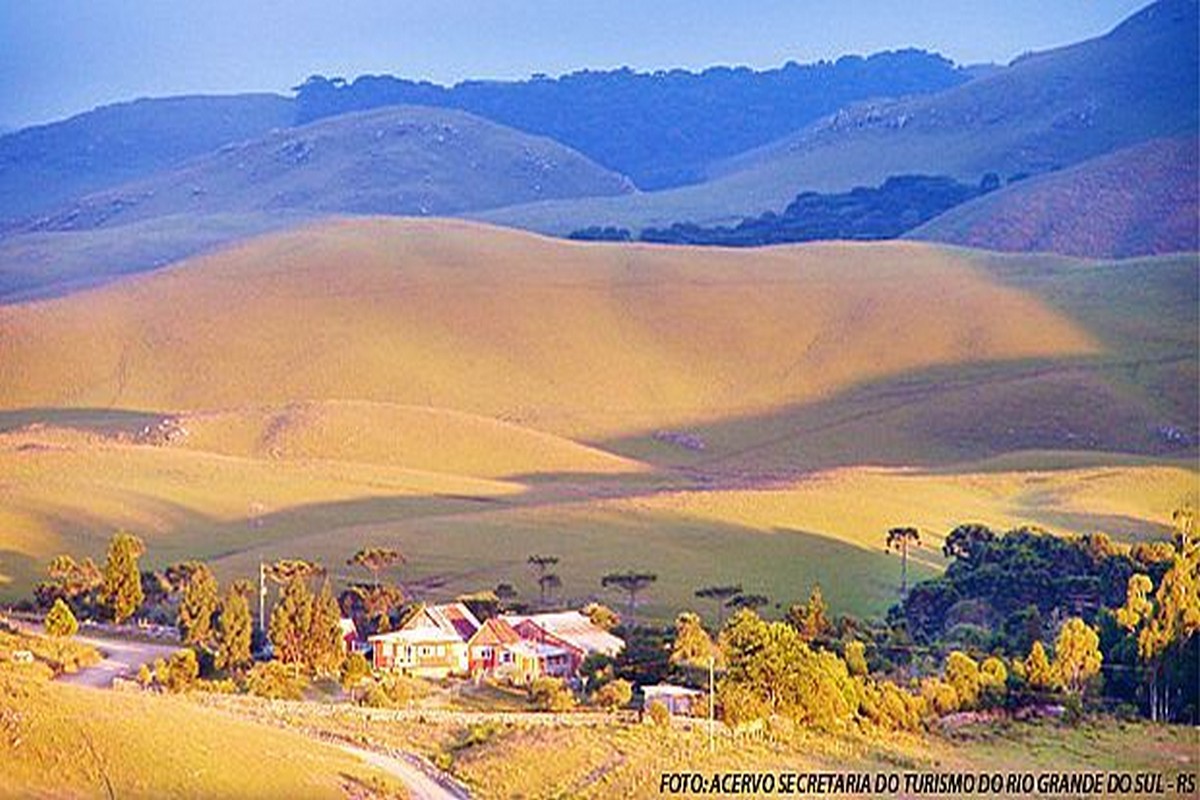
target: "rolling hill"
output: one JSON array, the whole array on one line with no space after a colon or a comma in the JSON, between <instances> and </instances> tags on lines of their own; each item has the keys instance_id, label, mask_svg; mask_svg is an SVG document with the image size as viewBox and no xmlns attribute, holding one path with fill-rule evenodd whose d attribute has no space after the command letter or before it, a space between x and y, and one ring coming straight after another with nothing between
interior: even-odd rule
<instances>
[{"instance_id":1,"label":"rolling hill","mask_svg":"<svg viewBox=\"0 0 1200 800\"><path fill-rule=\"evenodd\" d=\"M1091 334L1029 293L1004 286L973 265L969 257L918 244L812 246L747 252L644 246L622 248L555 241L463 222L367 219L328 223L259 239L197 260L59 299L0 307L1 368L0 407L61 406L177 411L280 405L306 400L351 399L458 410L575 438L595 439L772 411L829 396L857 384L939 365L1092 355L1099 348Z\"/></svg>"},{"instance_id":2,"label":"rolling hill","mask_svg":"<svg viewBox=\"0 0 1200 800\"><path fill-rule=\"evenodd\" d=\"M950 522L970 518L1004 526L1031 521L1065 533L1104 529L1125 540L1159 535L1175 501L1195 494L1196 429L1197 263L1195 255L1111 262L996 254L915 242L811 244L747 250L574 243L460 221L355 217L273 234L203 257L61 297L0 305L0 597L24 595L56 552L99 556L112 529L124 525L147 538L152 566L200 556L225 579L250 575L262 558L307 557L337 566L361 545L384 544L406 552L405 592L436 599L509 581L528 598L538 591L524 558L533 551L560 554L565 601L597 597L604 572L637 566L660 574L643 613L669 620L703 582L743 581L777 600L791 599L820 579L837 609L876 614L894 600L896 563L875 543L875 528L902 512L936 538ZM925 577L941 568L934 557L914 568ZM830 563L843 579L829 586Z\"/></svg>"},{"instance_id":3,"label":"rolling hill","mask_svg":"<svg viewBox=\"0 0 1200 800\"><path fill-rule=\"evenodd\" d=\"M183 167L87 197L42 218L29 229L36 231L71 231L123 225L160 217L263 213L445 215L538 199L626 193L632 189L628 181L555 142L526 135L458 111L412 107L396 107L339 117L296 128L275 131L260 138L226 146Z\"/></svg>"},{"instance_id":4,"label":"rolling hill","mask_svg":"<svg viewBox=\"0 0 1200 800\"><path fill-rule=\"evenodd\" d=\"M1077 166L1012 184L997 192L953 208L908 234L907 238L948 243L999 251L1050 252L1093 258L1123 258L1160 253L1196 251L1200 248L1200 188L1198 184L1200 140L1191 137L1153 140L1083 162Z\"/></svg>"},{"instance_id":5,"label":"rolling hill","mask_svg":"<svg viewBox=\"0 0 1200 800\"><path fill-rule=\"evenodd\" d=\"M706 225L735 223L742 217L782 208L800 191L838 192L860 185L879 185L889 176L903 174L945 175L973 184L990 172L1004 180L1057 170L1148 139L1194 134L1200 115L1196 0L1161 0L1129 18L1105 36L1058 49L1024 56L1003 70L932 95L892 101L866 103L843 110L775 143L731 158L711 169L707 183L619 199L534 204L480 215L485 220L559 234L595 225L638 229L687 221Z\"/></svg>"},{"instance_id":6,"label":"rolling hill","mask_svg":"<svg viewBox=\"0 0 1200 800\"><path fill-rule=\"evenodd\" d=\"M54 123L22 129L0 137L0 226L52 209L83 194L141 178L231 143L261 136L273 129L293 125L294 109L291 100L270 93L228 96L186 96L141 100L110 105Z\"/></svg>"}]
</instances>

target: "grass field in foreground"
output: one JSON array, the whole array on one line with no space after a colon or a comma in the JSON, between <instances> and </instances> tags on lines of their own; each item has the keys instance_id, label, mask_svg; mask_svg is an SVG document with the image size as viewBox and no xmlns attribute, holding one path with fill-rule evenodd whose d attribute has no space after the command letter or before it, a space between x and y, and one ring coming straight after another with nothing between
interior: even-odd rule
<instances>
[{"instance_id":1,"label":"grass field in foreground","mask_svg":"<svg viewBox=\"0 0 1200 800\"><path fill-rule=\"evenodd\" d=\"M715 752L710 754L705 723L684 724L669 729L612 720L589 725L479 724L469 731L462 724L431 721L423 725L369 717L358 709L339 709L335 714L310 704L270 704L250 698L221 698L216 702L231 713L406 749L449 764L450 772L467 783L478 798L641 797L657 795L662 772L793 771L922 772L1051 772L1103 770L1164 772L1172 777L1180 772L1196 772L1200 754L1200 732L1193 728L1132 723L1100 718L1073 727L1051 722L1014 723L988 722L930 735L849 733L835 735L780 729L777 740L732 739L719 724Z\"/></svg>"},{"instance_id":2,"label":"grass field in foreground","mask_svg":"<svg viewBox=\"0 0 1200 800\"><path fill-rule=\"evenodd\" d=\"M347 754L296 733L235 719L174 697L116 693L13 677L0 674L0 797L86 797L344 798L351 787L378 786L404 797L403 787Z\"/></svg>"}]
</instances>

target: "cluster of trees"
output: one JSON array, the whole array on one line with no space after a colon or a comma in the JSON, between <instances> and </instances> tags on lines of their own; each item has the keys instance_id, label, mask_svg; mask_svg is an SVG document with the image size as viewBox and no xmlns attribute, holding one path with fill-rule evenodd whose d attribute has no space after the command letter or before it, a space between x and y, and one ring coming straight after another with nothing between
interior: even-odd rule
<instances>
[{"instance_id":1,"label":"cluster of trees","mask_svg":"<svg viewBox=\"0 0 1200 800\"><path fill-rule=\"evenodd\" d=\"M343 113L390 105L411 104L464 110L505 125L560 141L607 167L627 175L642 189L651 190L704 180L709 163L769 143L855 101L941 91L966 80L967 75L939 56L912 49L864 57L850 56L803 66L791 63L774 70L716 67L695 74L681 69L644 74L627 69L576 72L555 79L540 75L524 81L470 81L449 87L386 76L360 76L352 82L314 75L295 89L299 123Z\"/></svg>"},{"instance_id":2,"label":"cluster of trees","mask_svg":"<svg viewBox=\"0 0 1200 800\"><path fill-rule=\"evenodd\" d=\"M941 577L917 584L891 612L890 621L914 644L929 647L965 647L1014 657L1038 651L1054 632L1066 630L1071 617L1097 634L1104 667L1103 693L1108 698L1137 705L1155 720L1195 720L1200 711L1200 590L1200 551L1191 510L1177 513L1178 529L1173 541L1120 546L1101 533L1073 538L1058 537L1030 527L999 534L980 524L959 525L947 537L942 550L952 563ZM1077 677L1057 678L1048 684L1059 689L1078 687Z\"/></svg>"},{"instance_id":3,"label":"cluster of trees","mask_svg":"<svg viewBox=\"0 0 1200 800\"><path fill-rule=\"evenodd\" d=\"M132 534L120 530L111 538L103 568L97 566L90 557L78 562L69 555L56 556L48 566L49 580L41 582L34 588L35 599L42 608L51 608L54 616L48 622L60 633L69 629L72 634L77 627L77 618L80 614L105 618L120 623L130 618L144 602L143 576L138 566L140 557L146 552L144 542Z\"/></svg>"},{"instance_id":4,"label":"cluster of trees","mask_svg":"<svg viewBox=\"0 0 1200 800\"><path fill-rule=\"evenodd\" d=\"M689 222L678 222L666 228L645 228L636 238L651 243L735 247L753 247L777 244L825 240L878 240L895 239L951 208L999 187L999 177L989 172L977 185L964 184L948 177L916 175L892 176L877 188L857 187L846 193L823 194L815 192L800 193L780 214L770 210L759 216L746 218L736 225L707 227ZM632 241L634 236L627 228L594 226L572 232L568 238L585 241Z\"/></svg>"}]
</instances>

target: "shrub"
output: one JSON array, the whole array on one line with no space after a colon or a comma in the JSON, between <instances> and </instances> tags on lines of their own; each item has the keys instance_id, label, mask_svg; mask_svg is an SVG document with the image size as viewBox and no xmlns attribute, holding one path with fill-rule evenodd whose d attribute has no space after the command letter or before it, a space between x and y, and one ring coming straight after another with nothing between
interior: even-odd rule
<instances>
[{"instance_id":1,"label":"shrub","mask_svg":"<svg viewBox=\"0 0 1200 800\"><path fill-rule=\"evenodd\" d=\"M371 677L371 669L365 657L360 653L350 653L343 662L341 670L341 684L344 689L348 690L360 684L363 679Z\"/></svg>"},{"instance_id":2,"label":"shrub","mask_svg":"<svg viewBox=\"0 0 1200 800\"><path fill-rule=\"evenodd\" d=\"M161 659L156 662L155 676L159 684L171 693L182 693L193 687L199 675L199 663L195 653L191 648L178 650L164 663Z\"/></svg>"},{"instance_id":3,"label":"shrub","mask_svg":"<svg viewBox=\"0 0 1200 800\"><path fill-rule=\"evenodd\" d=\"M51 636L60 638L73 636L78 630L78 623L70 608L61 597L56 599L53 606L45 617L44 623L46 632Z\"/></svg>"},{"instance_id":4,"label":"shrub","mask_svg":"<svg viewBox=\"0 0 1200 800\"><path fill-rule=\"evenodd\" d=\"M632 698L632 686L628 681L621 679L616 679L599 687L594 694L593 699L596 704L610 711L614 711L629 704Z\"/></svg>"},{"instance_id":5,"label":"shrub","mask_svg":"<svg viewBox=\"0 0 1200 800\"><path fill-rule=\"evenodd\" d=\"M666 705L659 701L652 701L646 711L654 725L661 727L668 725L670 721L670 713Z\"/></svg>"},{"instance_id":6,"label":"shrub","mask_svg":"<svg viewBox=\"0 0 1200 800\"><path fill-rule=\"evenodd\" d=\"M246 684L248 692L257 696L272 699L301 700L308 681L302 677L293 674L289 667L278 661L269 661L257 664L247 673Z\"/></svg>"},{"instance_id":7,"label":"shrub","mask_svg":"<svg viewBox=\"0 0 1200 800\"><path fill-rule=\"evenodd\" d=\"M574 696L561 679L549 677L541 677L534 680L529 689L529 697L535 708L543 711L560 712L570 710L575 704Z\"/></svg>"}]
</instances>

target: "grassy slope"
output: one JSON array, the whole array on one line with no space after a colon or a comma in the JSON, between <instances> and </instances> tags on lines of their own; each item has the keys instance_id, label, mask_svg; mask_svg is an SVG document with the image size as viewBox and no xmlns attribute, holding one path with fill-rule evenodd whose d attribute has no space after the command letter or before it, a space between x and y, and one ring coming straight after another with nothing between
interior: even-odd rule
<instances>
[{"instance_id":1,"label":"grassy slope","mask_svg":"<svg viewBox=\"0 0 1200 800\"><path fill-rule=\"evenodd\" d=\"M187 449L252 458L266 458L289 461L321 459L396 466L476 477L496 478L553 473L621 474L645 471L644 465L565 439L497 420L448 410L354 401L329 401L294 404L281 408L186 414L177 420L188 432L179 445Z\"/></svg>"},{"instance_id":2,"label":"grassy slope","mask_svg":"<svg viewBox=\"0 0 1200 800\"><path fill-rule=\"evenodd\" d=\"M1197 250L1198 187L1196 183L1198 140L1194 138L1155 140L1090 160L1073 168L1024 181L956 207L908 234L906 238L949 243L997 251L1052 252L1095 258L1120 258L1157 253Z\"/></svg>"},{"instance_id":3,"label":"grassy slope","mask_svg":"<svg viewBox=\"0 0 1200 800\"><path fill-rule=\"evenodd\" d=\"M6 190L0 194L0 222L41 213L78 196L142 177L231 143L260 136L273 129L291 125L295 114L291 99L266 93L228 96L186 96L140 100L101 107L59 122L25 129L0 137L0 183Z\"/></svg>"},{"instance_id":4,"label":"grassy slope","mask_svg":"<svg viewBox=\"0 0 1200 800\"><path fill-rule=\"evenodd\" d=\"M263 239L174 268L61 299L0 307L0 335L10 345L0 357L8 379L0 387L0 407L71 406L177 410L284 404L309 399L358 399L461 410L573 437L609 436L766 411L828 395L858 383L931 366L1090 354L1096 347L1088 333L1029 294L998 285L964 256L917 244L825 245L750 252L639 246L626 248L565 243L465 223L377 220L332 223Z\"/></svg>"},{"instance_id":5,"label":"grassy slope","mask_svg":"<svg viewBox=\"0 0 1200 800\"><path fill-rule=\"evenodd\" d=\"M446 215L536 200L619 194L631 190L627 180L555 141L525 134L460 111L409 106L398 106L340 116L298 127L271 131L259 138L228 145L178 168L83 198L38 220L36 229L70 231L123 225L156 217L260 212Z\"/></svg>"},{"instance_id":6,"label":"grassy slope","mask_svg":"<svg viewBox=\"0 0 1200 800\"><path fill-rule=\"evenodd\" d=\"M781 210L799 191L845 191L855 186L875 186L891 175L910 173L942 174L973 182L989 171L1005 177L1018 173L1034 174L1066 166L1151 138L1196 132L1198 113L1196 5L1188 0L1168 0L1140 12L1104 37L1023 58L1005 70L932 96L859 107L845 111L771 145L738 156L715 168L709 182L675 190L618 198L536 203L482 214L480 219L552 233L564 233L591 225L614 225L637 229L687 220L703 224L723 224L768 210Z\"/></svg>"},{"instance_id":7,"label":"grassy slope","mask_svg":"<svg viewBox=\"0 0 1200 800\"><path fill-rule=\"evenodd\" d=\"M0 693L0 795L7 797L107 796L152 798L190 796L219 797L346 797L345 786L369 784L377 775L354 757L291 732L231 718L176 698L123 694L0 676L6 691ZM381 785L402 789L384 777Z\"/></svg>"},{"instance_id":8,"label":"grassy slope","mask_svg":"<svg viewBox=\"0 0 1200 800\"><path fill-rule=\"evenodd\" d=\"M508 580L530 598L537 592L524 558L533 551L560 554L565 600L597 595L604 572L638 566L660 574L640 613L662 618L689 604L696 586L736 580L785 604L819 581L838 610L874 614L893 600L898 564L875 541L890 524L914 521L935 538L956 523L977 518L1001 527L1032 521L1066 533L1103 529L1126 538L1154 535L1177 500L1195 491L1196 471L1187 461L1171 468L1099 450L1175 454L1156 447L1150 422L1190 425L1196 407L1194 257L1107 263L985 254L913 244L803 246L748 252L570 244L458 223L356 221L270 238L198 262L59 300L0 307L0 329L14 345L6 354L3 470L7 541L2 558L13 595L27 590L47 557L62 549L99 556L113 526L125 523L148 537L156 564L196 554L213 560L223 578L252 575L260 557L308 556L335 566L365 543L397 545L411 557L401 576L414 594L439 597ZM151 408L181 410L186 437L162 448L131 444L130 436L162 415ZM927 466L923 471L845 469L797 482L797 472L864 463ZM697 432L707 447L693 452L648 435L662 428ZM954 463L1030 448L1047 450L969 466ZM940 566L932 555L915 571L927 576ZM563 437L605 442L598 450ZM49 428L12 430L42 419Z\"/></svg>"},{"instance_id":9,"label":"grassy slope","mask_svg":"<svg viewBox=\"0 0 1200 800\"><path fill-rule=\"evenodd\" d=\"M661 773L668 772L823 771L880 773L906 771L1035 773L1102 770L1176 773L1193 771L1200 736L1195 729L1098 719L1074 727L1051 722L976 724L945 734L916 735L851 732L835 735L780 730L776 740L734 739L718 724L714 753L709 751L706 725L701 721L668 729L614 721L597 725L555 726L524 724L476 728L469 744L468 733L457 725L433 722L421 726L362 721L366 712L346 708L334 716L309 705L274 707L252 699L221 700L234 713L316 731L354 737L368 725L374 741L440 758L450 755L451 772L468 783L477 798L638 797L657 795Z\"/></svg>"}]
</instances>

